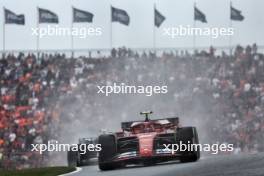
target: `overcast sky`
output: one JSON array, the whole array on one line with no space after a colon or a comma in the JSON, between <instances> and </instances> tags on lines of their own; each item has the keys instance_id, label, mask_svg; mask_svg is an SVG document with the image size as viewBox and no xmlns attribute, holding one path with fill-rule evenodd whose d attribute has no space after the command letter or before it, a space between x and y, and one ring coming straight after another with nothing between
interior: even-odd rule
<instances>
[{"instance_id":1,"label":"overcast sky","mask_svg":"<svg viewBox=\"0 0 264 176\"><path fill-rule=\"evenodd\" d=\"M25 14L26 18L26 26L10 25L6 25L6 50L21 49L36 49L36 36L32 36L32 32L31 27L36 27L37 19L37 14L36 7L46 8L58 14L60 23L59 24L60 27L70 27L71 23L71 6L88 11L94 14L94 22L91 24L74 24L75 27L102 27L102 35L99 37L92 36L85 39L74 38L74 48L78 49L95 48L110 48L110 5L126 10L130 17L130 25L126 26L116 23L112 23L113 31L113 46L124 46L138 48L149 48L153 47L153 20L154 16L153 5L155 1L157 9L167 18L161 27L156 29L156 47L192 47L193 43L193 37L184 37L172 39L162 35L162 28L167 27L171 27L181 25L193 25L193 8L194 0L143 0L55 0L0 0L0 6L9 9L18 14ZM232 0L233 6L241 11L245 18L244 22L233 22L232 24L235 29L235 34L232 39L232 44L251 44L255 42L260 45L264 45L264 39L263 35L264 27L264 0ZM204 24L199 22L196 23L196 27L229 27L230 22L229 17L229 0L196 0L197 7L206 14L208 23ZM40 40L40 49L70 49L71 36L57 37L46 37ZM206 37L196 37L196 46L207 46L211 45L218 46L228 46L229 41L229 37L221 37L217 39L213 39ZM1 8L0 20L1 24L0 31L2 35L3 27L3 12ZM0 34L1 46L1 50L3 38ZM44 27L48 24L42 24L39 26Z\"/></svg>"}]
</instances>

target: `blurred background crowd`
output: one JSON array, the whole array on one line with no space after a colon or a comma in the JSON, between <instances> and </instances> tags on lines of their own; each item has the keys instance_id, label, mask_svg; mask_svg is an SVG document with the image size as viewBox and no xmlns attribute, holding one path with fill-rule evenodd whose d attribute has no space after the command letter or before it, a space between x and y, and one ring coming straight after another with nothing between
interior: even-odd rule
<instances>
[{"instance_id":1,"label":"blurred background crowd","mask_svg":"<svg viewBox=\"0 0 264 176\"><path fill-rule=\"evenodd\" d=\"M97 85L110 85L114 83L126 83L130 85L168 85L168 93L164 95L155 95L148 98L148 106L155 111L174 116L176 113L194 123L202 124L203 130L202 142L217 143L234 143L235 153L245 152L252 153L264 151L264 55L258 52L256 45L244 47L237 46L232 55L224 53L216 56L215 49L211 47L208 51L202 51L191 54L187 52L165 52L158 54L151 52L137 52L125 48L113 49L110 56L96 58L88 57L68 58L62 54L43 54L38 57L33 54L25 54L21 53L17 55L9 54L0 60L0 167L14 169L43 166L48 163L49 153L41 155L35 152L31 152L31 144L44 143L52 139L59 139L63 136L71 136L74 130L70 131L69 126L82 124L84 118L88 130L97 133L99 128L105 128L108 124L107 120L116 118L116 122L130 119L133 107L140 105L140 99L129 99L131 97L115 95L107 99L104 95L97 94Z\"/></svg>"}]
</instances>

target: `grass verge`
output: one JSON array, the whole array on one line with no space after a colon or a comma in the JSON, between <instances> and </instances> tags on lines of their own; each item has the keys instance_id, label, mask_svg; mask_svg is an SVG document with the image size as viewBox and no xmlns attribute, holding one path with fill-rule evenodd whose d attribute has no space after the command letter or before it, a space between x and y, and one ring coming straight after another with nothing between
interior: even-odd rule
<instances>
[{"instance_id":1,"label":"grass verge","mask_svg":"<svg viewBox=\"0 0 264 176\"><path fill-rule=\"evenodd\" d=\"M76 170L76 168L72 167L49 167L45 168L41 168L27 169L15 171L10 171L0 170L0 175L3 176L56 176L62 174L68 173Z\"/></svg>"}]
</instances>

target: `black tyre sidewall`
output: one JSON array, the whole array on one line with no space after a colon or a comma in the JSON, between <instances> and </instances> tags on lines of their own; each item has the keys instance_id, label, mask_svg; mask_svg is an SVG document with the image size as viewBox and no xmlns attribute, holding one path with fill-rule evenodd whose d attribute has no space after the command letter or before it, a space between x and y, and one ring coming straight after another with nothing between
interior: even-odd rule
<instances>
[{"instance_id":1,"label":"black tyre sidewall","mask_svg":"<svg viewBox=\"0 0 264 176\"><path fill-rule=\"evenodd\" d=\"M71 151L71 150L67 152L67 154L68 166L73 167L79 166L78 165L78 155L77 157L78 153L77 151Z\"/></svg>"},{"instance_id":2,"label":"black tyre sidewall","mask_svg":"<svg viewBox=\"0 0 264 176\"><path fill-rule=\"evenodd\" d=\"M176 140L179 145L180 141L184 144L199 144L198 134L196 128L194 127L184 127L179 129L176 136L177 136ZM180 158L181 162L192 162L197 161L200 157L200 150L199 147L197 151L187 151L181 152L181 156L182 155Z\"/></svg>"},{"instance_id":3,"label":"black tyre sidewall","mask_svg":"<svg viewBox=\"0 0 264 176\"><path fill-rule=\"evenodd\" d=\"M102 145L101 146L102 150L99 153L98 161L99 169L102 170L111 170L116 168L117 167L117 163L115 163L112 161L114 156L117 154L117 150L116 139L115 135L109 134L105 135L100 135L98 139L98 143Z\"/></svg>"}]
</instances>

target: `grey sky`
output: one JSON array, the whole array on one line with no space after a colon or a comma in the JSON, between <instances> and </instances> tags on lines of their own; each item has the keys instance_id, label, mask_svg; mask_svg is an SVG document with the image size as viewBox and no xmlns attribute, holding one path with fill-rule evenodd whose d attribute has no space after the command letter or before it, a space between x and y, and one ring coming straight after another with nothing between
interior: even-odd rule
<instances>
[{"instance_id":1,"label":"grey sky","mask_svg":"<svg viewBox=\"0 0 264 176\"><path fill-rule=\"evenodd\" d=\"M138 48L142 47L145 48L152 47L153 35L153 5L155 1L158 10L167 18L159 29L156 29L156 47L192 47L193 38L191 37L170 39L162 35L162 27L171 27L181 25L193 25L193 6L194 0L140 0L55 0L0 0L0 7L4 6L18 14L23 13L26 17L26 26L10 25L6 25L6 50L19 49L36 49L36 37L31 35L31 27L36 27L37 14L36 9L37 6L48 9L58 14L60 22L59 27L70 27L71 21L71 6L92 12L94 15L94 24L75 24L74 27L101 27L103 34L99 37L94 36L84 39L79 39L75 36L74 43L75 49L96 48L109 48L110 44L110 5L126 10L130 17L130 26L125 26L117 23L113 23L113 46L125 46ZM264 39L263 35L264 27L264 11L263 13L264 4L264 0L233 0L233 6L241 11L245 18L244 22L233 22L233 27L235 27L235 34L232 40L233 44L251 44L255 42L260 45L264 45ZM197 22L195 27L228 27L230 22L229 17L229 0L196 0L197 7L206 14L208 23L204 24ZM66 37L60 37L46 37L40 40L40 49L70 49L70 36ZM229 37L222 37L213 40L207 37L197 37L196 42L196 46L208 46L212 44L216 46L228 46ZM0 19L1 24L0 31L1 35L2 33L3 12L1 8ZM2 50L2 35L0 37ZM42 24L41 27L47 26L47 24Z\"/></svg>"}]
</instances>

